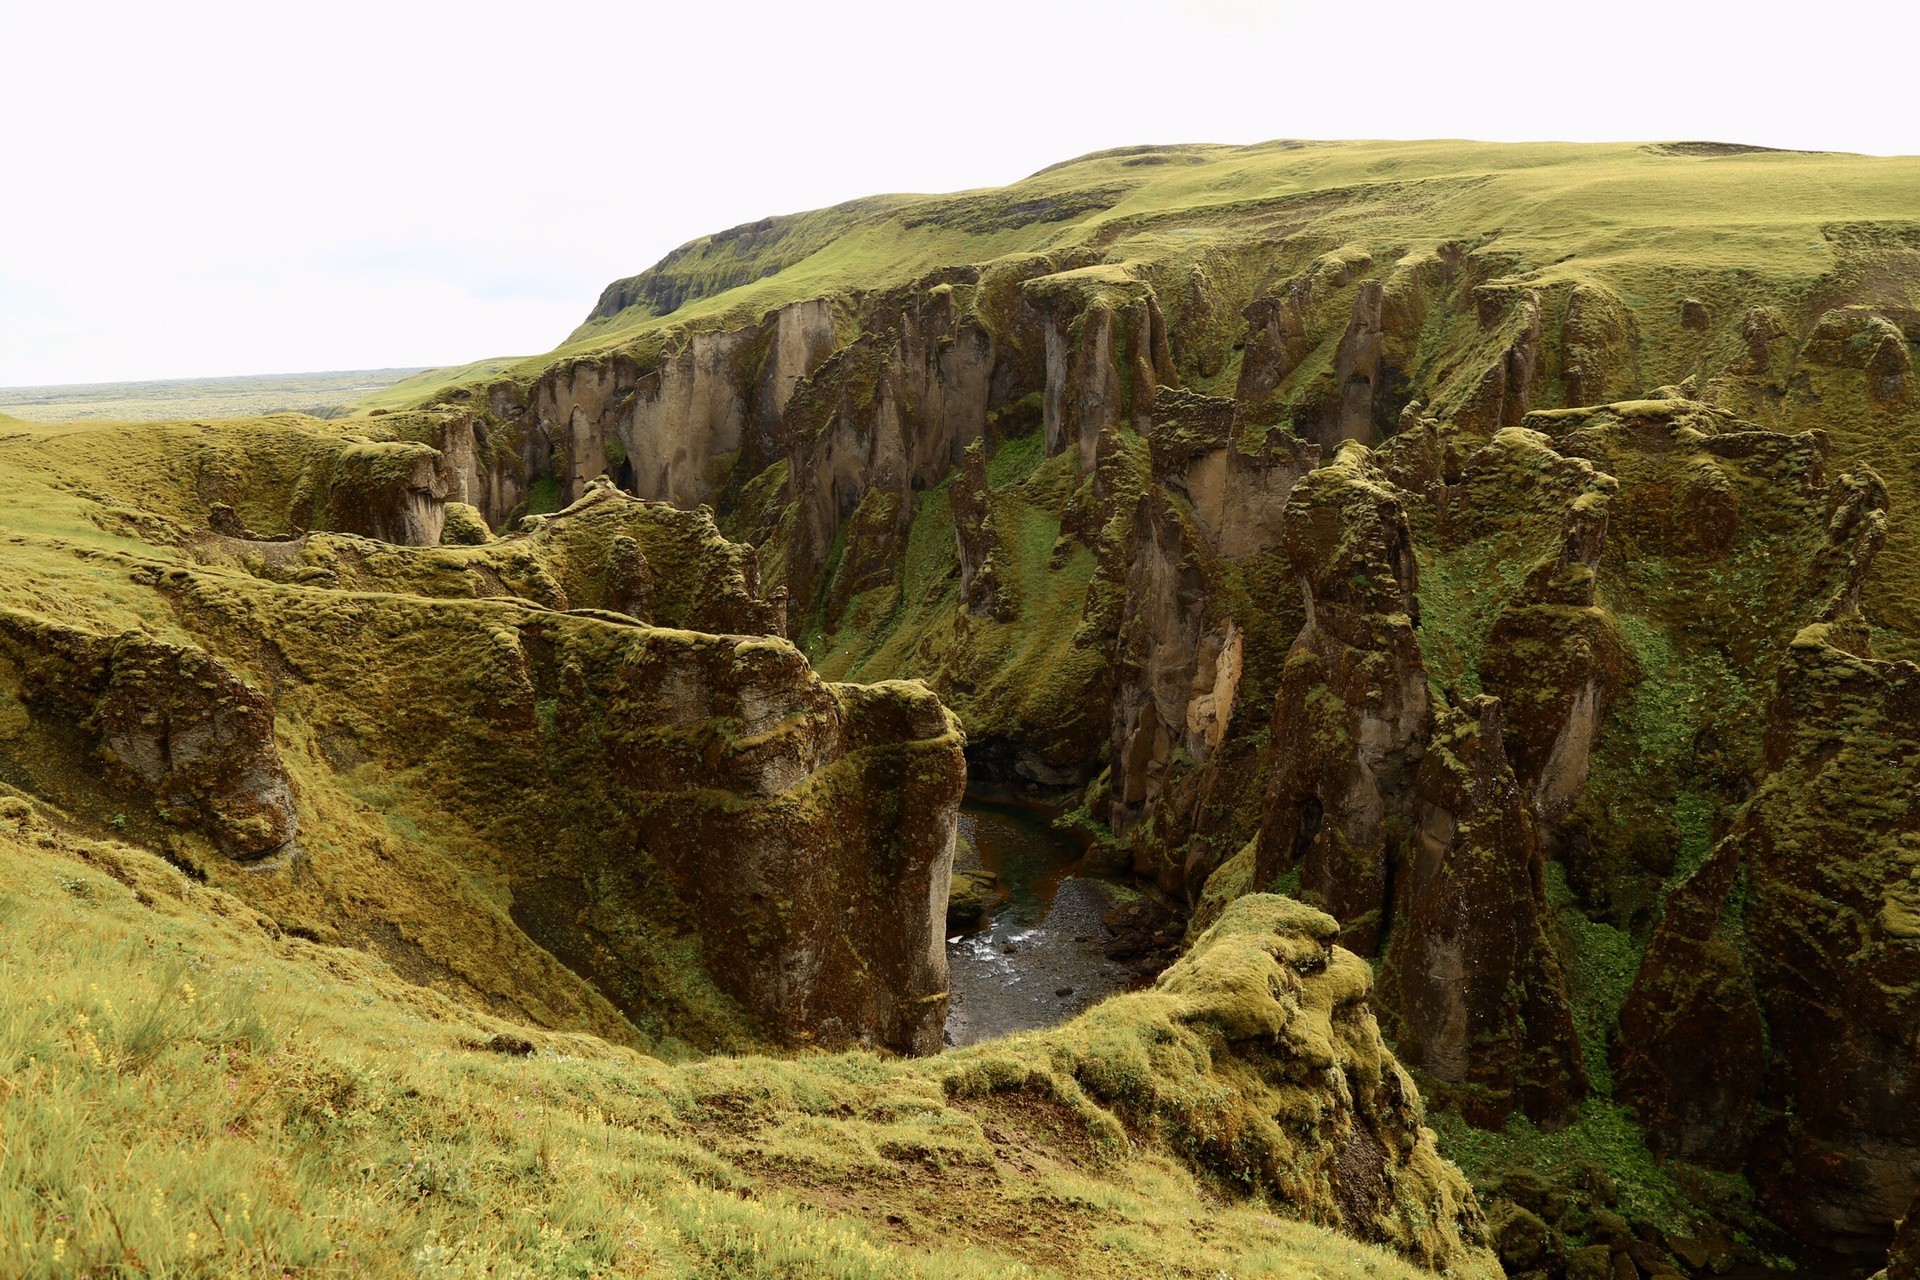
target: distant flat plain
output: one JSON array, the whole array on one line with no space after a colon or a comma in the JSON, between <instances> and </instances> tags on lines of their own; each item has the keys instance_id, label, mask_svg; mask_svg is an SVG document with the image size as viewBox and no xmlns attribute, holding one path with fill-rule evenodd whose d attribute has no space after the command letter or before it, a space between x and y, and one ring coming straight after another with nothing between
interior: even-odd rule
<instances>
[{"instance_id":1,"label":"distant flat plain","mask_svg":"<svg viewBox=\"0 0 1920 1280\"><path fill-rule=\"evenodd\" d=\"M370 392L383 389L423 370L416 368L385 369L22 387L0 387L0 415L36 422L91 420L152 421L256 416L280 412L302 412L318 417L345 416L350 404Z\"/></svg>"}]
</instances>

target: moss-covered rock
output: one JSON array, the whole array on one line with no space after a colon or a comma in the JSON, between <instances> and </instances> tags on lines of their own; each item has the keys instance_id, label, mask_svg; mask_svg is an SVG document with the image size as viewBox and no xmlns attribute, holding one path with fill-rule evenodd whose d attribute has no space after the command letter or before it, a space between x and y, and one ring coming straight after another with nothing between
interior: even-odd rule
<instances>
[{"instance_id":1,"label":"moss-covered rock","mask_svg":"<svg viewBox=\"0 0 1920 1280\"><path fill-rule=\"evenodd\" d=\"M12 773L48 788L86 787L97 769L115 790L146 802L163 822L199 830L229 857L247 861L293 852L298 823L294 792L275 743L273 703L210 654L200 649L163 642L137 631L107 636L9 609L0 609L0 660L35 724L33 731L12 733L0 749Z\"/></svg>"},{"instance_id":2,"label":"moss-covered rock","mask_svg":"<svg viewBox=\"0 0 1920 1280\"><path fill-rule=\"evenodd\" d=\"M1564 1125L1587 1087L1561 963L1548 937L1543 858L1535 834L1535 819L1505 756L1499 700L1484 695L1455 708L1436 708L1432 732L1412 784L1419 809L1413 841L1394 881L1393 927L1381 974L1382 1000L1399 1054L1434 1080L1431 1090L1480 1127L1499 1130L1516 1109L1549 1130Z\"/></svg>"},{"instance_id":3,"label":"moss-covered rock","mask_svg":"<svg viewBox=\"0 0 1920 1280\"><path fill-rule=\"evenodd\" d=\"M1374 465L1365 446L1349 442L1331 463L1299 481L1286 508L1286 552L1304 591L1307 623L1289 651L1273 710L1272 750L1254 883L1263 886L1297 866L1303 894L1335 914L1355 949L1371 953L1383 937L1388 907L1389 866L1400 858L1406 789L1420 755L1429 720L1427 679L1414 629L1419 612L1416 563L1401 497Z\"/></svg>"},{"instance_id":4,"label":"moss-covered rock","mask_svg":"<svg viewBox=\"0 0 1920 1280\"><path fill-rule=\"evenodd\" d=\"M1866 626L1856 614L1803 629L1782 659L1768 721L1765 780L1711 858L1673 894L1622 1017L1618 1074L1655 1143L1704 1162L1736 1164L1750 1152L1757 1183L1781 1218L1805 1238L1856 1251L1878 1250L1912 1194L1920 1164L1919 1110L1906 1083L1918 1078L1910 1029L1920 1021L1914 993L1920 990L1920 817L1913 811L1914 771L1920 764L1920 669L1866 658Z\"/></svg>"}]
</instances>

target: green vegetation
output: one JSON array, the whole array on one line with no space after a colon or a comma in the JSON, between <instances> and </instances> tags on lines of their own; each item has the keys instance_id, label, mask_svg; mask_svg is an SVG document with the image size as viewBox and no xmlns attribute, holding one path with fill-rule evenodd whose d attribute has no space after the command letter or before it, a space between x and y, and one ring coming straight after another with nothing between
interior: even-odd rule
<instances>
[{"instance_id":1,"label":"green vegetation","mask_svg":"<svg viewBox=\"0 0 1920 1280\"><path fill-rule=\"evenodd\" d=\"M344 416L350 403L378 397L395 384L412 381L420 371L411 368L320 373L0 388L0 419L42 422L90 420L141 421L245 417L295 411L323 418ZM397 409L415 401L410 393L394 399L384 407Z\"/></svg>"},{"instance_id":2,"label":"green vegetation","mask_svg":"<svg viewBox=\"0 0 1920 1280\"><path fill-rule=\"evenodd\" d=\"M1123 1035L1134 1020L1155 1034L1192 1035L1157 1011L1172 997L1122 997L1053 1040L1038 1037L917 1063L863 1055L723 1058L676 1068L588 1036L526 1031L409 983L367 955L291 937L243 903L126 844L74 835L62 817L9 797L0 813L0 976L9 989L0 1035L0 1270L12 1275L660 1276L797 1278L1130 1276L1315 1274L1338 1280L1415 1275L1406 1261L1253 1201L1224 1199L1174 1159L1134 1142L1051 1062L1059 1051L1133 1071ZM1143 1099L1176 1083L1143 1078L1114 1085Z\"/></svg>"}]
</instances>

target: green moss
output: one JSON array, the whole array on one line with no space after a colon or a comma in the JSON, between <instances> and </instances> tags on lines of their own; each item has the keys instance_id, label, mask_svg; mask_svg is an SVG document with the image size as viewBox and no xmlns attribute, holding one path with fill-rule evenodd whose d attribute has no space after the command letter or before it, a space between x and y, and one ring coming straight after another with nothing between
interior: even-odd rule
<instances>
[{"instance_id":1,"label":"green moss","mask_svg":"<svg viewBox=\"0 0 1920 1280\"><path fill-rule=\"evenodd\" d=\"M529 488L526 502L525 515L551 514L559 509L559 481L556 475L550 473L535 479Z\"/></svg>"}]
</instances>

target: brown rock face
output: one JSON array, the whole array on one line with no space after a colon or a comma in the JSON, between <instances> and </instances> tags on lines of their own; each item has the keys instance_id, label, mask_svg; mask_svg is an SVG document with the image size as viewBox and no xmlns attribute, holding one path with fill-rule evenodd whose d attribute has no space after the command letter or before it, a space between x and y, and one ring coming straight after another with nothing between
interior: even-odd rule
<instances>
[{"instance_id":1,"label":"brown rock face","mask_svg":"<svg viewBox=\"0 0 1920 1280\"><path fill-rule=\"evenodd\" d=\"M1286 553L1303 587L1308 621L1289 651L1275 702L1268 787L1259 836L1254 886L1268 886L1278 874L1298 866L1302 891L1341 921L1345 937L1356 950L1372 952L1379 940L1387 907L1387 869L1394 857L1387 823L1417 762L1428 721L1426 676L1413 628L1418 615L1415 561L1402 502L1363 446L1351 442L1327 465L1298 482L1285 512Z\"/></svg>"},{"instance_id":2,"label":"brown rock face","mask_svg":"<svg viewBox=\"0 0 1920 1280\"><path fill-rule=\"evenodd\" d=\"M945 1016L944 927L958 805L966 781L961 729L921 684L827 685L784 640L649 628L602 612L561 613L514 600L425 601L381 593L263 592L211 576L184 585L183 612L219 644L246 649L268 635L303 681L284 694L334 751L380 760L460 819L503 881L512 923L646 1030L666 1026L693 1043L749 1025L778 1044L875 1044L908 1053L938 1050Z\"/></svg>"},{"instance_id":3,"label":"brown rock face","mask_svg":"<svg viewBox=\"0 0 1920 1280\"><path fill-rule=\"evenodd\" d=\"M307 520L300 523L407 546L435 546L440 542L447 492L438 474L437 459L432 450L416 445L396 443L348 447L338 458L326 490L327 513L324 522Z\"/></svg>"},{"instance_id":4,"label":"brown rock face","mask_svg":"<svg viewBox=\"0 0 1920 1280\"><path fill-rule=\"evenodd\" d=\"M1352 247L1320 256L1274 295L1257 298L1246 308L1247 334L1242 366L1234 398L1250 408L1268 400L1299 367L1322 337L1330 321L1332 332L1339 332L1341 317L1322 315L1338 292L1346 287L1357 271L1363 273L1373 265L1370 254ZM1379 303L1376 292L1370 325L1355 321L1355 327L1378 330ZM1372 345L1377 360L1377 341L1356 340L1356 348Z\"/></svg>"},{"instance_id":5,"label":"brown rock face","mask_svg":"<svg viewBox=\"0 0 1920 1280\"><path fill-rule=\"evenodd\" d=\"M1123 407L1121 381L1115 363L1115 316L1109 307L1096 303L1075 317L1064 316L1057 307L1048 312L1045 331L1047 377L1044 404L1047 447L1050 455L1077 447L1083 473L1094 471L1101 431L1119 424Z\"/></svg>"},{"instance_id":6,"label":"brown rock face","mask_svg":"<svg viewBox=\"0 0 1920 1280\"><path fill-rule=\"evenodd\" d=\"M201 650L168 644L136 632L106 637L10 611L0 611L0 657L20 668L22 695L34 715L78 730L91 741L111 783L126 792L147 797L162 820L203 831L222 852L235 859L252 860L289 849L298 827L293 794L273 737L273 705L220 662Z\"/></svg>"},{"instance_id":7,"label":"brown rock face","mask_svg":"<svg viewBox=\"0 0 1920 1280\"><path fill-rule=\"evenodd\" d=\"M1493 625L1481 669L1482 681L1509 709L1507 734L1513 743L1514 764L1544 834L1552 835L1586 784L1593 748L1631 663L1612 616L1596 605L1596 576L1605 545L1610 477L1598 476L1606 484L1590 489L1569 506L1559 553L1536 564L1521 589Z\"/></svg>"},{"instance_id":8,"label":"brown rock face","mask_svg":"<svg viewBox=\"0 0 1920 1280\"><path fill-rule=\"evenodd\" d=\"M1381 376L1383 284L1378 280L1364 281L1356 293L1352 319L1336 351L1335 366L1340 402L1329 438L1323 442L1330 450L1343 440L1356 440L1370 446L1375 443L1373 426L1376 385Z\"/></svg>"},{"instance_id":9,"label":"brown rock face","mask_svg":"<svg viewBox=\"0 0 1920 1280\"><path fill-rule=\"evenodd\" d=\"M1156 399L1155 421L1148 435L1153 478L1188 500L1194 520L1212 553L1232 562L1281 543L1284 535L1283 513L1296 481L1318 465L1323 451L1277 426L1257 433L1258 445L1251 448L1238 422L1235 401L1162 388Z\"/></svg>"},{"instance_id":10,"label":"brown rock face","mask_svg":"<svg viewBox=\"0 0 1920 1280\"><path fill-rule=\"evenodd\" d=\"M1111 735L1115 745L1109 823L1118 834L1128 831L1160 792L1175 750L1202 764L1223 740L1241 670L1239 633L1230 618L1215 618L1205 571L1193 547L1195 532L1177 509L1160 494L1146 494L1138 502L1127 556L1126 603L1121 615L1115 667Z\"/></svg>"},{"instance_id":11,"label":"brown rock face","mask_svg":"<svg viewBox=\"0 0 1920 1280\"><path fill-rule=\"evenodd\" d=\"M1741 861L1732 845L1725 845L1668 898L1662 923L1650 944L1620 1021L1615 1063L1616 1091L1631 1104L1655 1149L1697 1163L1738 1169L1749 1155L1749 1128L1766 1069L1765 1028L1747 964L1736 941L1719 928Z\"/></svg>"},{"instance_id":12,"label":"brown rock face","mask_svg":"<svg viewBox=\"0 0 1920 1280\"><path fill-rule=\"evenodd\" d=\"M1548 1129L1565 1121L1587 1085L1560 964L1545 932L1544 867L1528 805L1504 754L1499 700L1483 696L1458 707L1435 710L1433 731L1414 779L1419 814L1415 835L1395 881L1393 931L1380 982L1401 1057L1434 1077L1436 1089L1475 1125L1498 1129L1516 1109Z\"/></svg>"},{"instance_id":13,"label":"brown rock face","mask_svg":"<svg viewBox=\"0 0 1920 1280\"><path fill-rule=\"evenodd\" d=\"M1655 1144L1705 1160L1732 1159L1748 1145L1757 1184L1773 1209L1800 1237L1852 1252L1879 1249L1920 1178L1920 883L1920 789L1920 667L1866 659L1866 625L1852 615L1803 629L1781 662L1766 733L1767 777L1713 857L1674 892L1622 1016L1620 1082Z\"/></svg>"},{"instance_id":14,"label":"brown rock face","mask_svg":"<svg viewBox=\"0 0 1920 1280\"><path fill-rule=\"evenodd\" d=\"M976 439L964 450L962 470L949 491L954 518L961 582L961 596L972 616L992 618L1004 622L1017 617L1018 603L1002 576L999 540L993 524L987 483L984 440Z\"/></svg>"}]
</instances>

